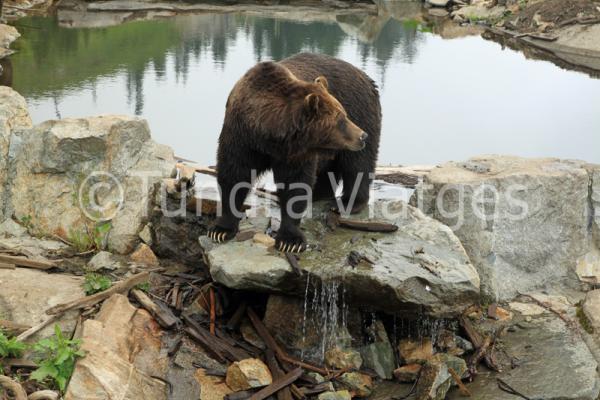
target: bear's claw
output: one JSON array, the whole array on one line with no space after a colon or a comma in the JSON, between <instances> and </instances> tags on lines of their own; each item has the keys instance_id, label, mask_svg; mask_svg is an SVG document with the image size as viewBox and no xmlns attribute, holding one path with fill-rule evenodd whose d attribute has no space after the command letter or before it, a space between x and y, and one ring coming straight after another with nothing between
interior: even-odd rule
<instances>
[{"instance_id":1,"label":"bear's claw","mask_svg":"<svg viewBox=\"0 0 600 400\"><path fill-rule=\"evenodd\" d=\"M235 233L229 231L224 229L217 226L215 227L210 229L207 234L207 237L218 243L222 243L234 237Z\"/></svg>"},{"instance_id":2,"label":"bear's claw","mask_svg":"<svg viewBox=\"0 0 600 400\"><path fill-rule=\"evenodd\" d=\"M276 248L280 251L286 253L300 253L306 250L306 244L302 243L291 243L282 241L278 241L280 242L276 243Z\"/></svg>"}]
</instances>

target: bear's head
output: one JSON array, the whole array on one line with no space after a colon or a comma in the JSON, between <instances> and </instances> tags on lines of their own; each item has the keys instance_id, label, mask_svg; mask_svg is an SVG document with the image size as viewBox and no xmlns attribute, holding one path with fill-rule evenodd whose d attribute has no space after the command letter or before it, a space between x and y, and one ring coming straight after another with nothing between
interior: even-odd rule
<instances>
[{"instance_id":1,"label":"bear's head","mask_svg":"<svg viewBox=\"0 0 600 400\"><path fill-rule=\"evenodd\" d=\"M328 83L325 77L321 76L306 85L308 93L304 96L301 109L297 112L302 113L300 130L306 135L309 142L318 150L345 150L358 151L363 149L366 145L367 133L350 120L344 107L329 91Z\"/></svg>"}]
</instances>

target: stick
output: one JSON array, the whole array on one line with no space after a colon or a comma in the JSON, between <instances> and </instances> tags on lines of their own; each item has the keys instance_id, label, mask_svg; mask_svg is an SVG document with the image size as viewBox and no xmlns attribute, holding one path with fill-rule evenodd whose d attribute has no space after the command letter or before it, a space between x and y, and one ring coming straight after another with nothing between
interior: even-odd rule
<instances>
[{"instance_id":1,"label":"stick","mask_svg":"<svg viewBox=\"0 0 600 400\"><path fill-rule=\"evenodd\" d=\"M106 290L93 295L81 298L70 302L57 305L47 310L45 314L52 315L58 315L72 309L80 309L94 305L110 297L114 294L126 292L137 285L145 282L149 279L150 272L141 272L125 280L119 282Z\"/></svg>"},{"instance_id":2,"label":"stick","mask_svg":"<svg viewBox=\"0 0 600 400\"><path fill-rule=\"evenodd\" d=\"M532 400L532 399L517 391L513 388L510 385L500 378L497 378L497 381L499 389L510 394L520 397L526 400Z\"/></svg>"},{"instance_id":3,"label":"stick","mask_svg":"<svg viewBox=\"0 0 600 400\"><path fill-rule=\"evenodd\" d=\"M282 378L285 374L279 365L275 357L274 353L271 349L267 349L265 356L266 361L269 368L272 374L273 378L278 379ZM292 400L292 394L289 388L286 387L281 390L277 392L277 400Z\"/></svg>"},{"instance_id":4,"label":"stick","mask_svg":"<svg viewBox=\"0 0 600 400\"><path fill-rule=\"evenodd\" d=\"M0 254L0 262L7 264L13 264L17 266L32 268L37 269L46 270L57 267L55 263L48 261L37 260L33 260L23 257L12 256Z\"/></svg>"},{"instance_id":5,"label":"stick","mask_svg":"<svg viewBox=\"0 0 600 400\"><path fill-rule=\"evenodd\" d=\"M210 305L210 334L215 335L216 312L215 305L215 294L212 285L209 289Z\"/></svg>"},{"instance_id":6,"label":"stick","mask_svg":"<svg viewBox=\"0 0 600 400\"><path fill-rule=\"evenodd\" d=\"M188 326L185 331L208 350L218 355L220 359L226 359L233 362L249 358L253 358L250 354L241 348L237 348L225 340L214 335L210 334L210 332L198 324L189 317L184 315L183 318Z\"/></svg>"},{"instance_id":7,"label":"stick","mask_svg":"<svg viewBox=\"0 0 600 400\"><path fill-rule=\"evenodd\" d=\"M168 307L162 307L151 299L141 290L137 289L132 289L131 293L135 299L139 302L142 307L146 310L156 319L160 326L166 329L170 329L177 325L180 321L171 311Z\"/></svg>"},{"instance_id":8,"label":"stick","mask_svg":"<svg viewBox=\"0 0 600 400\"><path fill-rule=\"evenodd\" d=\"M463 383L460 377L455 370L449 367L448 366L448 370L454 380L458 386L460 392L462 396L467 397L471 397L472 395L468 389Z\"/></svg>"},{"instance_id":9,"label":"stick","mask_svg":"<svg viewBox=\"0 0 600 400\"><path fill-rule=\"evenodd\" d=\"M295 255L287 252L286 251L285 256L288 262L296 274L297 275L302 276L302 271L298 263L298 261Z\"/></svg>"},{"instance_id":10,"label":"stick","mask_svg":"<svg viewBox=\"0 0 600 400\"><path fill-rule=\"evenodd\" d=\"M10 321L4 320L0 320L0 329L3 330L11 336L15 336L20 334L31 328L31 327L26 325L14 323Z\"/></svg>"},{"instance_id":11,"label":"stick","mask_svg":"<svg viewBox=\"0 0 600 400\"><path fill-rule=\"evenodd\" d=\"M13 393L15 400L27 400L27 395L25 391L21 385L15 381L8 377L0 374L0 385L9 391Z\"/></svg>"},{"instance_id":12,"label":"stick","mask_svg":"<svg viewBox=\"0 0 600 400\"><path fill-rule=\"evenodd\" d=\"M290 385L294 382L301 376L303 372L301 368L297 368L295 369L274 382L270 385L264 388L252 396L251 396L249 400L263 400L282 389Z\"/></svg>"},{"instance_id":13,"label":"stick","mask_svg":"<svg viewBox=\"0 0 600 400\"><path fill-rule=\"evenodd\" d=\"M247 314L259 336L261 336L267 347L273 351L281 361L287 362L306 369L319 373L324 376L328 375L329 371L307 363L294 359L285 353L276 342L260 319L252 309L253 308L248 307Z\"/></svg>"},{"instance_id":14,"label":"stick","mask_svg":"<svg viewBox=\"0 0 600 400\"><path fill-rule=\"evenodd\" d=\"M22 341L24 341L44 328L50 324L54 322L60 318L60 315L53 315L43 322L29 329L18 336L17 335L17 340Z\"/></svg>"},{"instance_id":15,"label":"stick","mask_svg":"<svg viewBox=\"0 0 600 400\"><path fill-rule=\"evenodd\" d=\"M16 266L15 264L11 264L3 263L0 262L0 270L3 269L8 269L13 270L17 267Z\"/></svg>"}]
</instances>

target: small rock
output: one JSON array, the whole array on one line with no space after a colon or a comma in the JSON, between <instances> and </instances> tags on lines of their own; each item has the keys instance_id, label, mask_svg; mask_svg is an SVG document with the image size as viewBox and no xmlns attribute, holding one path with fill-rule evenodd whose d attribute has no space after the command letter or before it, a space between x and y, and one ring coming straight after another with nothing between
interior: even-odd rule
<instances>
[{"instance_id":1,"label":"small rock","mask_svg":"<svg viewBox=\"0 0 600 400\"><path fill-rule=\"evenodd\" d=\"M322 393L318 396L318 400L351 400L352 398L350 394L347 390L341 390L343 391L329 392Z\"/></svg>"},{"instance_id":2,"label":"small rock","mask_svg":"<svg viewBox=\"0 0 600 400\"><path fill-rule=\"evenodd\" d=\"M119 269L124 267L124 264L120 262L116 256L109 252L105 251L101 251L94 256L87 264L87 269L93 271L98 271L103 269L108 270L114 270Z\"/></svg>"},{"instance_id":3,"label":"small rock","mask_svg":"<svg viewBox=\"0 0 600 400\"><path fill-rule=\"evenodd\" d=\"M447 354L442 353L438 353L432 357L432 362L437 362L445 364L449 368L453 369L458 375L462 377L467 371L467 365L464 359L459 357ZM452 384L456 383L452 379Z\"/></svg>"},{"instance_id":4,"label":"small rock","mask_svg":"<svg viewBox=\"0 0 600 400\"><path fill-rule=\"evenodd\" d=\"M353 369L358 370L362 366L363 360L360 353L353 349L342 349L338 347L334 347L325 353L325 362L328 367L335 369Z\"/></svg>"},{"instance_id":5,"label":"small rock","mask_svg":"<svg viewBox=\"0 0 600 400\"><path fill-rule=\"evenodd\" d=\"M11 219L7 219L7 220L0 224L0 236L11 237L21 237L27 234L27 229Z\"/></svg>"},{"instance_id":6,"label":"small rock","mask_svg":"<svg viewBox=\"0 0 600 400\"><path fill-rule=\"evenodd\" d=\"M342 375L338 380L351 391L355 396L360 397L369 397L373 390L373 384L371 376L356 372L350 372Z\"/></svg>"},{"instance_id":7,"label":"small rock","mask_svg":"<svg viewBox=\"0 0 600 400\"><path fill-rule=\"evenodd\" d=\"M583 304L583 311L595 330L600 330L600 289L596 289L591 291L587 293L585 300Z\"/></svg>"},{"instance_id":8,"label":"small rock","mask_svg":"<svg viewBox=\"0 0 600 400\"><path fill-rule=\"evenodd\" d=\"M232 393L232 391L224 381L221 377L207 376L204 369L198 369L196 372L195 377L199 384L201 388L200 393L200 400L223 400L227 395Z\"/></svg>"},{"instance_id":9,"label":"small rock","mask_svg":"<svg viewBox=\"0 0 600 400\"><path fill-rule=\"evenodd\" d=\"M149 246L152 246L153 244L152 232L150 223L144 226L144 227L138 234L140 238L143 242Z\"/></svg>"},{"instance_id":10,"label":"small rock","mask_svg":"<svg viewBox=\"0 0 600 400\"><path fill-rule=\"evenodd\" d=\"M260 244L263 245L267 247L273 247L275 244L275 239L270 236L266 234L262 233L259 232L254 235L253 239L254 243Z\"/></svg>"},{"instance_id":11,"label":"small rock","mask_svg":"<svg viewBox=\"0 0 600 400\"><path fill-rule=\"evenodd\" d=\"M436 347L442 351L452 355L459 356L473 349L472 344L468 341L458 336L452 332L448 330L442 330L438 335L436 342Z\"/></svg>"},{"instance_id":12,"label":"small rock","mask_svg":"<svg viewBox=\"0 0 600 400\"><path fill-rule=\"evenodd\" d=\"M511 302L509 305L511 309L518 312L524 316L528 316L539 315L545 313L546 311L544 308L536 304L531 303Z\"/></svg>"},{"instance_id":13,"label":"small rock","mask_svg":"<svg viewBox=\"0 0 600 400\"><path fill-rule=\"evenodd\" d=\"M235 362L227 369L226 381L228 387L234 391L241 391L266 386L272 384L272 376L267 366L260 359L247 359Z\"/></svg>"},{"instance_id":14,"label":"small rock","mask_svg":"<svg viewBox=\"0 0 600 400\"><path fill-rule=\"evenodd\" d=\"M325 378L320 374L316 372L308 372L307 375L308 376L313 379L317 384L325 382Z\"/></svg>"},{"instance_id":15,"label":"small rock","mask_svg":"<svg viewBox=\"0 0 600 400\"><path fill-rule=\"evenodd\" d=\"M435 17L439 17L441 18L446 17L450 14L449 13L447 10L439 8L432 8L428 10L428 14Z\"/></svg>"},{"instance_id":16,"label":"small rock","mask_svg":"<svg viewBox=\"0 0 600 400\"><path fill-rule=\"evenodd\" d=\"M513 317L513 313L501 307L497 307L496 310L496 316L499 321L508 321L512 319Z\"/></svg>"},{"instance_id":17,"label":"small rock","mask_svg":"<svg viewBox=\"0 0 600 400\"><path fill-rule=\"evenodd\" d=\"M430 339L424 339L419 341L415 341L408 339L404 339L400 341L398 348L400 355L406 364L411 364L416 363L423 364L433 356L433 348L432 343Z\"/></svg>"},{"instance_id":18,"label":"small rock","mask_svg":"<svg viewBox=\"0 0 600 400\"><path fill-rule=\"evenodd\" d=\"M415 382L419 375L422 368L422 364L408 364L396 369L393 373L396 379L400 382L406 383Z\"/></svg>"},{"instance_id":19,"label":"small rock","mask_svg":"<svg viewBox=\"0 0 600 400\"><path fill-rule=\"evenodd\" d=\"M240 325L240 332L245 341L258 348L262 350L266 349L266 345L262 339L257 333L253 326L248 319L244 319Z\"/></svg>"},{"instance_id":20,"label":"small rock","mask_svg":"<svg viewBox=\"0 0 600 400\"><path fill-rule=\"evenodd\" d=\"M130 259L135 262L138 263L150 266L159 266L159 261L154 253L147 244L142 243L138 247L130 256Z\"/></svg>"},{"instance_id":21,"label":"small rock","mask_svg":"<svg viewBox=\"0 0 600 400\"><path fill-rule=\"evenodd\" d=\"M446 7L450 2L450 0L427 0L426 2L432 6L437 7Z\"/></svg>"},{"instance_id":22,"label":"small rock","mask_svg":"<svg viewBox=\"0 0 600 400\"><path fill-rule=\"evenodd\" d=\"M359 350L362 357L364 367L368 368L376 372L381 379L391 379L395 365L394 351L389 341L384 342L383 341L366 345Z\"/></svg>"},{"instance_id":23,"label":"small rock","mask_svg":"<svg viewBox=\"0 0 600 400\"><path fill-rule=\"evenodd\" d=\"M569 301L565 296L559 295L549 295L541 293L533 293L529 295L542 304L546 304L553 309L562 313L568 312L572 306Z\"/></svg>"}]
</instances>

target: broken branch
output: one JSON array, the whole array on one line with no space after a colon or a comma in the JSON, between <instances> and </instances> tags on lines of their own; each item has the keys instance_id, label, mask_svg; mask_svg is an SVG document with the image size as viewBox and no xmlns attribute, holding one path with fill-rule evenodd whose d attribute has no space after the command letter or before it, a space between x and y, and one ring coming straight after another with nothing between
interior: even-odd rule
<instances>
[{"instance_id":1,"label":"broken branch","mask_svg":"<svg viewBox=\"0 0 600 400\"><path fill-rule=\"evenodd\" d=\"M251 396L249 400L263 400L282 389L290 385L294 382L301 376L303 372L301 368L297 368L280 378L275 380L272 384L264 388L258 392Z\"/></svg>"},{"instance_id":2,"label":"broken branch","mask_svg":"<svg viewBox=\"0 0 600 400\"><path fill-rule=\"evenodd\" d=\"M0 262L6 264L12 264L18 266L37 269L46 270L57 267L55 263L48 261L36 260L32 260L24 257L12 256L0 254Z\"/></svg>"},{"instance_id":3,"label":"broken branch","mask_svg":"<svg viewBox=\"0 0 600 400\"><path fill-rule=\"evenodd\" d=\"M133 289L131 292L132 296L139 302L141 306L149 312L163 328L170 329L177 325L178 322L180 322L178 318L174 315L168 307L162 307L151 299L141 290L137 289Z\"/></svg>"}]
</instances>

